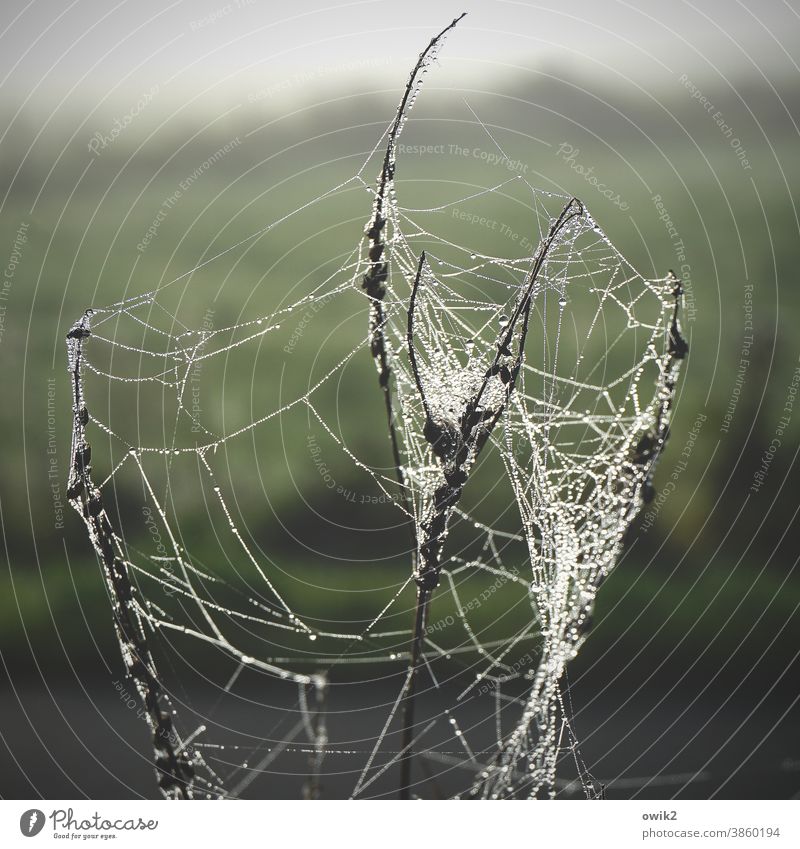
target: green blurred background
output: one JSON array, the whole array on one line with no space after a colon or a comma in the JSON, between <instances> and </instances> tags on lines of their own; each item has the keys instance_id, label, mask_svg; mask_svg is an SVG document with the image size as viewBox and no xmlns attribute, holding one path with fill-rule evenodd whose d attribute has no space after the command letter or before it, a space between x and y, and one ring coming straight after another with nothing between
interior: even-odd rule
<instances>
[{"instance_id":1,"label":"green blurred background","mask_svg":"<svg viewBox=\"0 0 800 849\"><path fill-rule=\"evenodd\" d=\"M785 411L800 353L797 275L800 87L797 8L717 3L629 6L609 1L575 6L573 14L526 4L480 3L449 39L404 130L403 144L439 146L429 153L400 153L397 194L409 208L491 187L517 172L537 187L580 196L619 249L645 277L681 272L687 293L683 325L691 352L682 374L671 439L654 484L661 493L687 444L693 444L689 461L647 528L633 529L623 561L600 592L595 629L574 666L574 697L596 774L618 779L619 793L792 795L798 792L798 665L797 458L800 409ZM112 684L121 672L104 581L65 494L71 415L63 335L84 310L145 292L225 253L170 287L164 301L186 327L233 325L299 299L336 271L356 245L370 212L370 195L351 186L256 239L248 236L356 174L390 121L409 68L426 40L458 11L445 4L416 4L405 9L379 2L319 9L302 3L291 18L258 2L230 6L184 2L166 10L34 4L41 13L9 9L4 55L0 241L5 271L1 296L3 391L0 489L5 568L0 577L0 645L5 675L2 712L4 796L151 795L144 732L115 702ZM242 519L294 607L322 622L365 622L404 576L404 529L386 504L360 504L324 486L308 445L318 444L341 491L372 497L379 493L304 411L290 414L224 465ZM279 391L291 392L353 349L366 325L361 298L344 296L316 313L289 354L277 335L202 374L203 412L229 432L272 407ZM377 465L390 461L374 368L366 350L349 362L343 383L322 394L321 407L357 456ZM138 443L160 433L160 401L132 397L125 387L95 396L104 420L139 429ZM213 527L188 472L181 495L182 531L201 558L214 551ZM131 545L147 542L135 480L122 477L115 498ZM487 233L443 216L439 234L488 251ZM486 213L525 233L525 209L497 211L487 199ZM483 506L509 524L507 496L499 489ZM480 158L497 142L515 164L511 171ZM780 439L761 486L752 487L775 435ZM658 790L624 782L641 775L667 777ZM108 473L114 454L100 450L95 475ZM215 161L175 196L186 179L212 157ZM748 368L741 370L742 347L752 335ZM586 178L588 168L608 190L608 197ZM375 159L363 176L374 181Z\"/></svg>"}]
</instances>

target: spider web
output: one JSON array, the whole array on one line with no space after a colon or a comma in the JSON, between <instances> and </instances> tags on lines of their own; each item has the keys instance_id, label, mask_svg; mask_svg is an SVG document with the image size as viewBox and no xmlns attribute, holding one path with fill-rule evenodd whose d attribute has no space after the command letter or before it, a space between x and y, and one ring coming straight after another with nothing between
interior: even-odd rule
<instances>
[{"instance_id":1,"label":"spider web","mask_svg":"<svg viewBox=\"0 0 800 849\"><path fill-rule=\"evenodd\" d=\"M565 670L589 631L596 592L619 558L624 535L642 503L653 494L649 478L666 439L678 367L687 350L678 328L679 285L674 276L646 281L619 254L579 200L537 189L521 176L432 205L402 206L397 178L397 142L426 73L456 20L419 56L395 118L355 176L257 232L246 244L280 238L287 221L320 215L327 203L354 189L370 191L373 206L364 241L300 297L245 320L194 329L184 324L176 285L198 269L145 294L85 312L66 337L75 413L68 498L83 519L104 571L125 666L151 730L160 790L169 797L234 797L254 792L278 759L297 754L306 760L305 796L319 796L326 759L341 758L351 798L382 794L399 771L407 789L414 758L429 778L436 769L450 777L448 795L505 798L553 796L564 782L557 774L566 757L589 798L603 793L582 761L564 686ZM241 482L255 475L252 458L270 454L275 440L304 416L318 424L328 444L370 481L408 529L408 568L374 603L374 614L362 621L346 622L307 616L284 590L287 577L254 527L262 504ZM387 468L358 456L338 426L336 394L356 359L373 355L388 419L393 465ZM335 729L334 684L361 664L394 686L368 744L342 740ZM460 244L441 232L442 211L457 208L477 220L488 198L524 215L526 240L511 257ZM362 326L329 362L316 362L312 375L292 361L275 370L269 352L301 344L304 321L321 308L364 315ZM235 728L215 718L221 703L248 689L293 691L292 727ZM225 377L244 368L260 376L247 403L230 392ZM205 384L223 388L199 410L192 402L193 380L201 368ZM505 489L515 509L496 516L489 495ZM198 708L189 693L193 686L217 693L214 704ZM107 452L93 466L89 436ZM196 551L193 539L214 539Z\"/></svg>"}]
</instances>

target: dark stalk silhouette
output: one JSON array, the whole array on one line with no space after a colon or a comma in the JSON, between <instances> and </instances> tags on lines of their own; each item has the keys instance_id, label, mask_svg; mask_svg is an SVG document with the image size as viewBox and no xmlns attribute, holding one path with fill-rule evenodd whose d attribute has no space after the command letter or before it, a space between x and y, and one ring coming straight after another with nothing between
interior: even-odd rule
<instances>
[{"instance_id":1,"label":"dark stalk silhouette","mask_svg":"<svg viewBox=\"0 0 800 849\"><path fill-rule=\"evenodd\" d=\"M493 360L476 392L466 404L456 424L434 418L421 378L414 339L416 304L426 262L425 253L421 253L409 302L407 329L407 344L410 363L425 415L424 437L442 466L443 481L434 493L433 503L420 524L423 534L417 541L417 562L415 573L417 595L407 683L402 698L402 721L400 798L407 799L410 795L416 682L423 645L430 599L439 582L442 550L450 516L461 497L470 471L507 406L523 362L533 296L538 278L549 252L561 231L575 218L584 214L584 208L580 201L573 197L566 205L537 249L531 268L521 288L521 295L506 326L499 335ZM490 381L497 377L505 387L503 401L495 408L481 404ZM519 326L519 335L516 355L512 356L511 343ZM513 356L510 366L503 361Z\"/></svg>"},{"instance_id":2,"label":"dark stalk silhouette","mask_svg":"<svg viewBox=\"0 0 800 849\"><path fill-rule=\"evenodd\" d=\"M91 478L91 449L84 432L91 418L84 400L82 382L83 346L91 335L90 322L93 311L89 310L70 330L66 338L73 399L72 456L67 491L67 499L84 521L91 541L103 568L113 603L113 618L127 672L143 701L155 751L155 764L159 786L165 797L173 799L193 799L195 770L191 755L181 746L144 631L136 615L133 591L128 568L119 548L119 542L103 504L101 492Z\"/></svg>"},{"instance_id":3,"label":"dark stalk silhouette","mask_svg":"<svg viewBox=\"0 0 800 849\"><path fill-rule=\"evenodd\" d=\"M387 195L395 177L395 152L396 144L410 100L421 71L434 50L444 37L466 15L465 11L433 38L419 57L411 73L390 129L382 166L378 179L372 215L365 232L369 242L369 268L362 281L362 286L370 300L369 336L370 348L378 373L379 384L383 393L396 477L404 500L410 512L411 504L401 458L393 407L391 384L392 375L388 359L385 335L386 313L384 302L390 263L384 258Z\"/></svg>"}]
</instances>

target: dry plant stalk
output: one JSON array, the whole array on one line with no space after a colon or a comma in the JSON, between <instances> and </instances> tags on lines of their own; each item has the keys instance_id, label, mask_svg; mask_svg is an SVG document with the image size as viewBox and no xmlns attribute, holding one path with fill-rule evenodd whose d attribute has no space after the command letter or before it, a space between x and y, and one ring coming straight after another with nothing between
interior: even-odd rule
<instances>
[{"instance_id":1,"label":"dry plant stalk","mask_svg":"<svg viewBox=\"0 0 800 849\"><path fill-rule=\"evenodd\" d=\"M183 747L173 725L173 721L143 628L137 614L130 577L120 544L103 504L101 492L91 478L91 449L84 432L91 418L83 396L82 376L83 346L92 333L90 327L92 311L88 310L69 332L66 338L70 376L72 385L73 419L71 461L67 491L67 499L84 521L91 541L102 566L112 600L114 623L127 673L143 701L155 751L155 764L159 787L165 797L173 799L193 799L195 770L193 758Z\"/></svg>"},{"instance_id":2,"label":"dry plant stalk","mask_svg":"<svg viewBox=\"0 0 800 849\"><path fill-rule=\"evenodd\" d=\"M407 483L402 464L393 408L391 385L391 373L385 336L386 314L384 304L389 265L383 254L386 248L385 229L387 222L385 211L389 191L394 179L396 164L396 144L420 73L434 50L444 37L466 15L465 11L433 38L421 54L411 73L390 129L382 167L378 177L372 216L365 230L369 243L369 267L363 279L362 286L370 300L369 335L371 352L378 372L379 384L383 393L396 476L404 499L409 507Z\"/></svg>"},{"instance_id":3,"label":"dry plant stalk","mask_svg":"<svg viewBox=\"0 0 800 849\"><path fill-rule=\"evenodd\" d=\"M425 414L424 437L441 464L443 481L435 491L433 503L421 524L423 535L417 542L417 567L415 571L417 594L409 669L402 709L403 734L401 744L402 758L400 798L408 798L410 792L416 682L430 599L439 582L442 550L449 520L463 493L469 473L507 406L523 363L533 295L540 272L551 248L560 234L574 218L584 214L584 206L574 197L565 206L536 251L530 270L522 284L519 298L506 327L499 334L493 359L473 397L467 401L458 417L457 425L433 417L419 372L414 341L414 320L417 297L426 260L424 251L419 261L408 308L407 343L411 367ZM482 403L492 380L499 380L504 388L504 399L494 407ZM512 352L516 335L516 355Z\"/></svg>"}]
</instances>

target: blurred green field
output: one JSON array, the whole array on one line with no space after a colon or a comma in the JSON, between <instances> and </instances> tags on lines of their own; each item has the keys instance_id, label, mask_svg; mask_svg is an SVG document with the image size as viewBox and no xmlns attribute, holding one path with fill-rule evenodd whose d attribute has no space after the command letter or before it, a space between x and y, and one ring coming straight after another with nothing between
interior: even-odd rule
<instances>
[{"instance_id":1,"label":"blurred green field","mask_svg":"<svg viewBox=\"0 0 800 849\"><path fill-rule=\"evenodd\" d=\"M683 317L691 352L683 374L669 448L661 463L655 489L666 481L699 414L706 417L679 486L664 502L652 530L636 539L599 596L596 627L579 664L672 661L683 666L703 652L705 670L723 665L734 678L769 652L770 668L791 660L791 647L775 631L798 617L800 585L781 535L794 520L797 471L788 464L800 431L800 414L792 420L766 488L746 504L746 490L770 440L798 358L797 223L795 209L800 167L787 116L773 115L768 140L749 132L750 171L745 170L711 121L687 98L674 97L663 110L607 93L615 106L639 117L635 132L614 111L574 98L566 108L557 83L530 90L508 79L494 86L506 95L467 91L470 103L532 184L580 196L618 247L645 276L661 276L684 255L691 312ZM97 157L86 151L87 126L79 132L65 121L60 149L51 133L47 147L33 140L34 117L5 142L0 186L9 193L0 225L6 249L24 223L28 239L9 294L2 343L6 389L0 410L3 528L10 570L0 575L0 640L8 667L27 656L24 643L49 648L39 662L95 661L96 651L115 662L106 589L77 517L64 506L71 409L63 335L85 308L114 302L176 279L164 301L186 327L199 327L210 310L215 328L232 325L295 300L334 273L357 244L371 207L364 188L349 187L259 237L249 238L270 223L354 175L392 115L392 95L363 95L357 107L321 103L290 119L247 106L206 127L199 118L175 121L151 140L148 134L170 115L157 107ZM274 567L277 584L307 616L366 621L381 598L405 580L404 531L387 505L360 504L380 494L366 477L328 443L323 450L340 492L321 487L308 440L327 440L319 425L298 412L241 453L231 452L227 473L254 541ZM287 381L315 375L352 349L367 328L362 299L344 296L313 317L289 356L268 336L263 346L202 375L205 411L219 427L255 419ZM404 144L442 146L446 153L400 156L397 181L401 202L413 209L487 188L509 178L509 170L449 150L491 150L491 141L456 99L432 85L405 130ZM374 464L390 463L374 366L366 349L348 365L345 385L323 396L354 454ZM735 384L743 333L743 305L747 283L754 285L756 346L729 434L719 430ZM148 421L148 399L96 388L97 409L138 430L140 442L158 431L158 421ZM187 474L180 497L184 534L201 559L215 549L199 492ZM125 541L134 547L147 545L136 482L122 476L115 505L123 517L136 513ZM495 235L443 213L435 220L437 235L488 251ZM522 234L531 224L523 204L484 199L485 215ZM606 198L557 152L565 142L630 207L626 212ZM477 613L484 637L525 622L530 610L510 598L507 614ZM751 119L733 96L719 91L715 100L747 130ZM167 207L189 174L233 140L237 142ZM513 525L506 493L498 491L484 507ZM431 616L452 614L452 599L443 594ZM309 534L310 513L324 517L322 532ZM667 209L682 248L658 215ZM478 590L465 580L458 593L467 597ZM162 209L156 233L139 249Z\"/></svg>"}]
</instances>

